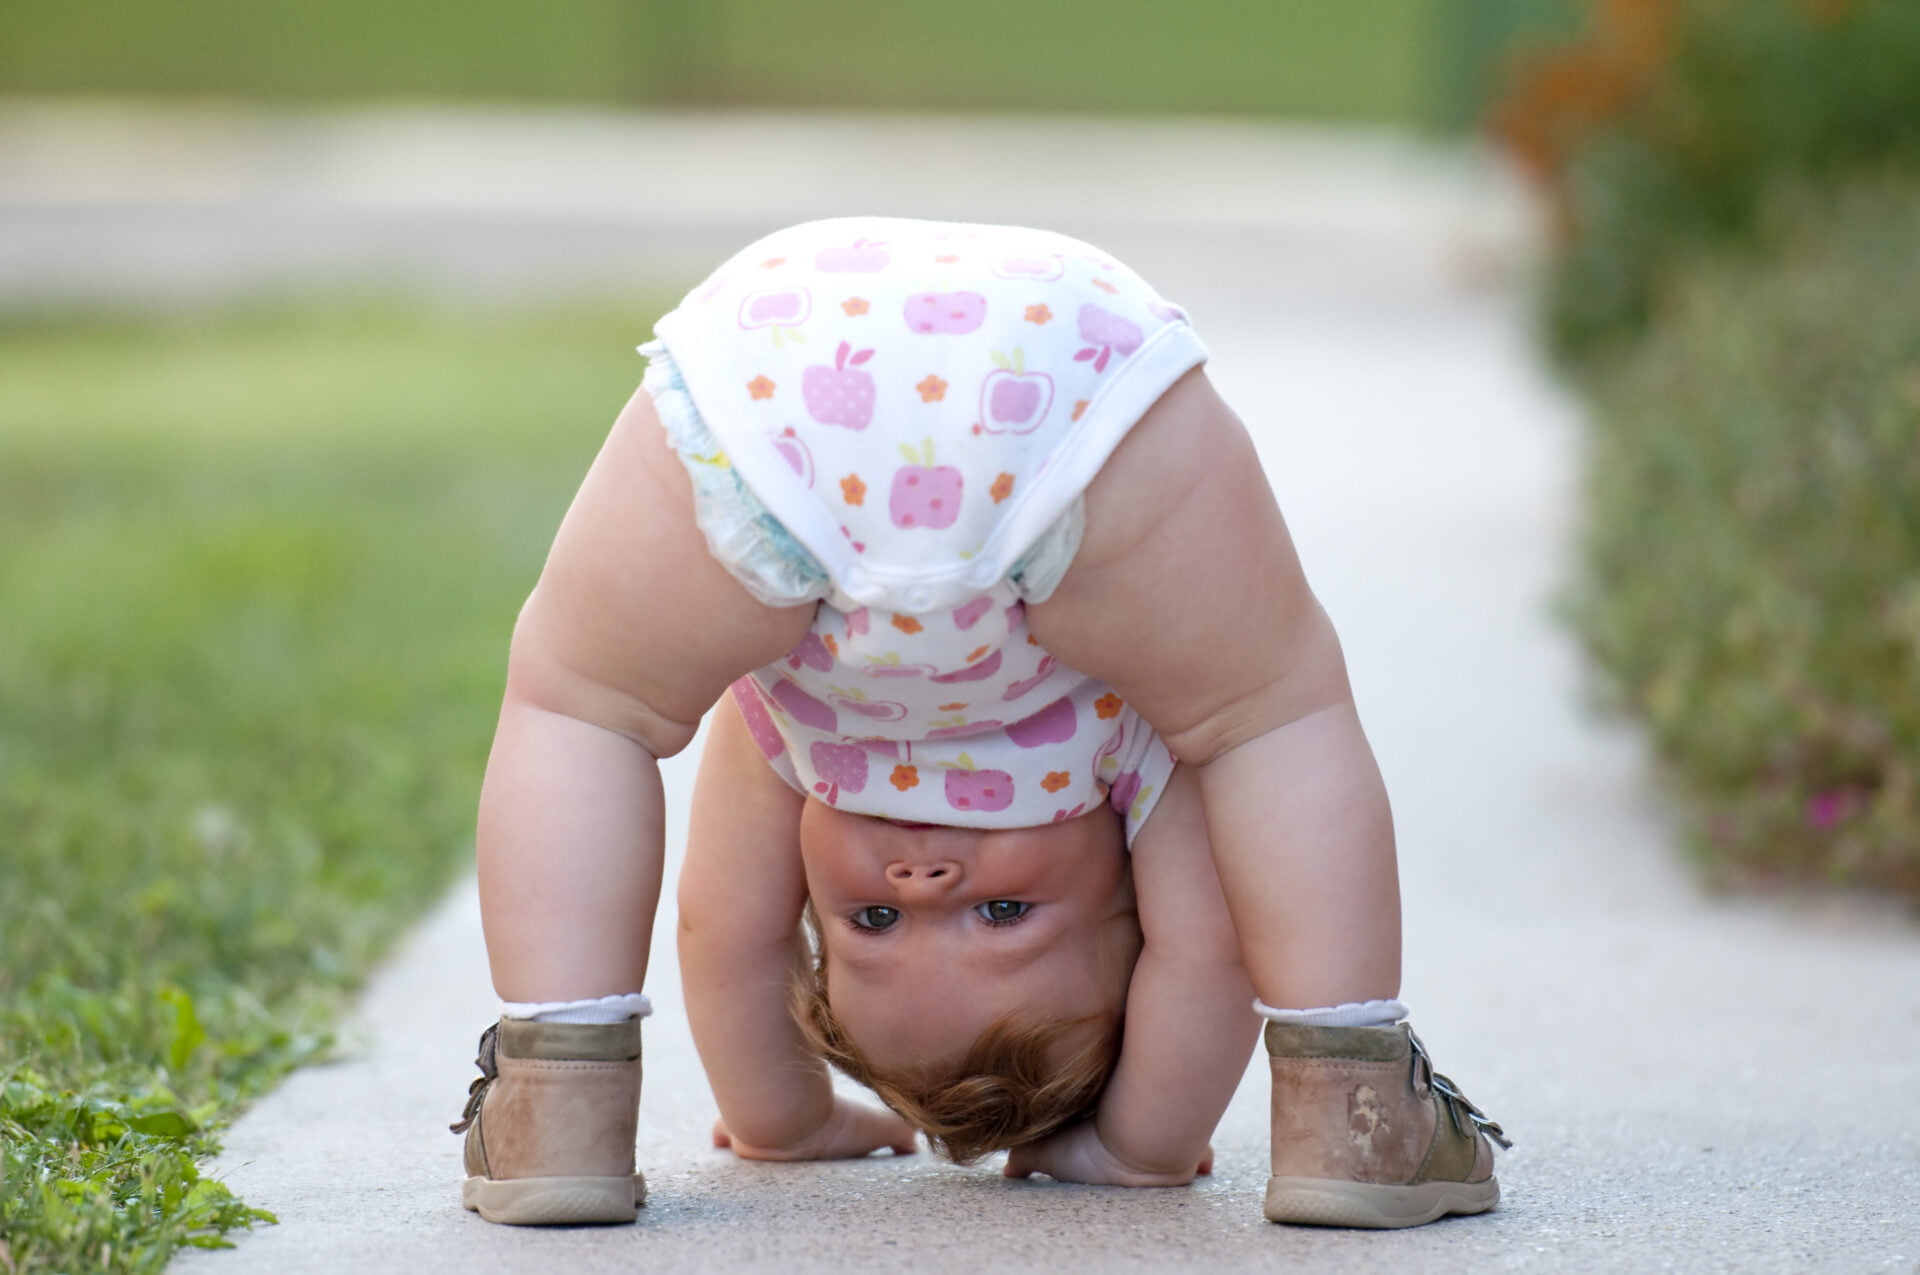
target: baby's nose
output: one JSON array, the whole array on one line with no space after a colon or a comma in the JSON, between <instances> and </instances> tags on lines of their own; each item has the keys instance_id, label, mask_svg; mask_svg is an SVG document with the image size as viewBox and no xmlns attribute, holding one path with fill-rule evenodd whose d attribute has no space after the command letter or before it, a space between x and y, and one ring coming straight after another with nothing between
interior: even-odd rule
<instances>
[{"instance_id":1,"label":"baby's nose","mask_svg":"<svg viewBox=\"0 0 1920 1275\"><path fill-rule=\"evenodd\" d=\"M921 894L936 894L952 888L959 883L962 875L959 865L952 861L934 861L913 863L903 861L890 864L886 869L886 877L899 890Z\"/></svg>"}]
</instances>

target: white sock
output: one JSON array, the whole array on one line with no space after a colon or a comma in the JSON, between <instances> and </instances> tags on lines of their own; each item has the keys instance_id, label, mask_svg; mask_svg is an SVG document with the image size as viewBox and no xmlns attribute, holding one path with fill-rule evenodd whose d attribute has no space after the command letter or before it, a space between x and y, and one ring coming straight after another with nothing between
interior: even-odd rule
<instances>
[{"instance_id":1,"label":"white sock","mask_svg":"<svg viewBox=\"0 0 1920 1275\"><path fill-rule=\"evenodd\" d=\"M501 1003L501 1017L559 1023L594 1024L608 1024L621 1022L631 1017L645 1018L652 1013L650 998L638 992L566 1002Z\"/></svg>"},{"instance_id":2,"label":"white sock","mask_svg":"<svg viewBox=\"0 0 1920 1275\"><path fill-rule=\"evenodd\" d=\"M1409 1017L1409 1011L1403 1002L1393 999L1344 1004L1338 1006L1310 1009L1278 1009L1256 1000L1254 1006L1255 1012L1273 1022L1289 1025L1324 1027L1385 1027L1397 1024Z\"/></svg>"}]
</instances>

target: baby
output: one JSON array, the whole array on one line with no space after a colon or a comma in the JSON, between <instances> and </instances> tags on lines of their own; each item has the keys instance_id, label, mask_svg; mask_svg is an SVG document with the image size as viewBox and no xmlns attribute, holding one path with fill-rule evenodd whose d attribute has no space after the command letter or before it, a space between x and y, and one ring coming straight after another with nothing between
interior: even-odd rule
<instances>
[{"instance_id":1,"label":"baby","mask_svg":"<svg viewBox=\"0 0 1920 1275\"><path fill-rule=\"evenodd\" d=\"M1011 1147L1007 1172L1128 1185L1177 1185L1208 1169L1207 1141L1244 1065L1259 999L1274 1076L1272 1172L1264 1211L1271 1220L1390 1228L1493 1207L1492 1124L1432 1068L1399 1003L1399 894L1387 800L1351 700L1337 638L1307 585L1245 430L1201 372L1206 352L1183 314L1113 259L1074 239L1027 229L854 218L779 231L735 256L659 323L647 376L586 478L515 629L504 707L480 801L482 915L503 1018L486 1034L467 1114L467 1205L496 1222L629 1221L645 1189L633 1163L644 975L664 856L657 758L680 750L731 685L703 758L679 903L687 1012L722 1113L715 1140L750 1158L818 1158L912 1149L915 1127L960 1161ZM891 1112L835 1097L823 1057L876 1089Z\"/></svg>"}]
</instances>

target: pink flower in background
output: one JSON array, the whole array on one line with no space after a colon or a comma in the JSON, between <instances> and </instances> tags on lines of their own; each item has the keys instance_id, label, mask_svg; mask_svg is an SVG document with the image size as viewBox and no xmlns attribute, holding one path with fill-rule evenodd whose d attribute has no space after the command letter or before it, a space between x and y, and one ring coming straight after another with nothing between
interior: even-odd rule
<instances>
[{"instance_id":1,"label":"pink flower in background","mask_svg":"<svg viewBox=\"0 0 1920 1275\"><path fill-rule=\"evenodd\" d=\"M1808 826L1818 831L1826 831L1856 814L1866 803L1866 793L1858 786L1840 786L1818 792L1808 800L1805 810L1805 820Z\"/></svg>"}]
</instances>

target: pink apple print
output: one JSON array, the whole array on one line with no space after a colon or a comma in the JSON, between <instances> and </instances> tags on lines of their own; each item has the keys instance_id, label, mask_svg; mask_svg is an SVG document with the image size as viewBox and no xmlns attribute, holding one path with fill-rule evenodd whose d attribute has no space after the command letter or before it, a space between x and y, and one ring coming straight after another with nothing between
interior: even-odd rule
<instances>
[{"instance_id":1,"label":"pink apple print","mask_svg":"<svg viewBox=\"0 0 1920 1275\"><path fill-rule=\"evenodd\" d=\"M956 671L933 676L930 681L940 684L955 684L983 680L997 673L1002 664L1003 654L1001 650L997 649L976 663Z\"/></svg>"},{"instance_id":2,"label":"pink apple print","mask_svg":"<svg viewBox=\"0 0 1920 1275\"><path fill-rule=\"evenodd\" d=\"M983 295L969 291L925 292L913 294L905 303L904 318L910 331L925 334L968 334L980 328L986 316L987 302Z\"/></svg>"},{"instance_id":3,"label":"pink apple print","mask_svg":"<svg viewBox=\"0 0 1920 1275\"><path fill-rule=\"evenodd\" d=\"M1063 277L1065 272L1064 261L1060 254L1049 254L1040 256L997 258L990 263L993 273L1002 278L1021 281L1043 282L1057 280Z\"/></svg>"},{"instance_id":4,"label":"pink apple print","mask_svg":"<svg viewBox=\"0 0 1920 1275\"><path fill-rule=\"evenodd\" d=\"M747 330L771 328L775 347L780 349L787 338L804 343L806 337L796 329L810 317L812 297L806 288L784 288L775 290L755 292L743 298L738 317L738 326Z\"/></svg>"},{"instance_id":5,"label":"pink apple print","mask_svg":"<svg viewBox=\"0 0 1920 1275\"><path fill-rule=\"evenodd\" d=\"M889 510L893 525L905 529L944 529L953 525L960 510L963 483L961 470L950 466L934 466L934 440L929 436L918 449L902 443L901 451L909 463L896 471L892 482Z\"/></svg>"},{"instance_id":6,"label":"pink apple print","mask_svg":"<svg viewBox=\"0 0 1920 1275\"><path fill-rule=\"evenodd\" d=\"M885 250L884 242L859 239L851 246L824 249L816 255L815 265L819 271L834 273L873 273L885 269L891 257Z\"/></svg>"},{"instance_id":7,"label":"pink apple print","mask_svg":"<svg viewBox=\"0 0 1920 1275\"><path fill-rule=\"evenodd\" d=\"M991 813L1006 809L1014 798L1013 778L1005 771L974 769L969 757L964 753L959 757L959 767L950 767L945 770L944 784L946 800L953 809Z\"/></svg>"},{"instance_id":8,"label":"pink apple print","mask_svg":"<svg viewBox=\"0 0 1920 1275\"><path fill-rule=\"evenodd\" d=\"M1052 822L1063 822L1077 817L1085 811L1087 805L1083 802L1069 810L1057 810L1053 816Z\"/></svg>"},{"instance_id":9,"label":"pink apple print","mask_svg":"<svg viewBox=\"0 0 1920 1275\"><path fill-rule=\"evenodd\" d=\"M994 606L991 597L983 595L967 603L952 612L952 620L961 631L969 630Z\"/></svg>"},{"instance_id":10,"label":"pink apple print","mask_svg":"<svg viewBox=\"0 0 1920 1275\"><path fill-rule=\"evenodd\" d=\"M1148 309L1156 317L1169 322L1186 322L1189 318L1182 308L1157 299L1149 303Z\"/></svg>"},{"instance_id":11,"label":"pink apple print","mask_svg":"<svg viewBox=\"0 0 1920 1275\"><path fill-rule=\"evenodd\" d=\"M868 775L868 753L858 745L817 742L809 748L812 766L819 779L813 786L815 791L823 796L829 804L836 804L840 790L857 793L864 789Z\"/></svg>"},{"instance_id":12,"label":"pink apple print","mask_svg":"<svg viewBox=\"0 0 1920 1275\"><path fill-rule=\"evenodd\" d=\"M1129 812L1141 788L1142 780L1138 771L1130 771L1120 776L1114 783L1110 793L1110 802L1114 809L1124 815Z\"/></svg>"},{"instance_id":13,"label":"pink apple print","mask_svg":"<svg viewBox=\"0 0 1920 1275\"><path fill-rule=\"evenodd\" d=\"M898 702L869 699L856 688L851 692L836 691L832 696L832 702L840 710L878 721L897 721L907 716L908 710L906 705Z\"/></svg>"},{"instance_id":14,"label":"pink apple print","mask_svg":"<svg viewBox=\"0 0 1920 1275\"><path fill-rule=\"evenodd\" d=\"M1003 702L1010 702L1018 699L1036 688L1048 678L1058 665L1057 659L1051 655L1044 655L1034 674L1027 678L1019 680L1009 685L1002 694Z\"/></svg>"},{"instance_id":15,"label":"pink apple print","mask_svg":"<svg viewBox=\"0 0 1920 1275\"><path fill-rule=\"evenodd\" d=\"M797 646L786 657L790 668L797 670L804 665L823 672L831 670L835 660L819 634L809 631Z\"/></svg>"},{"instance_id":16,"label":"pink apple print","mask_svg":"<svg viewBox=\"0 0 1920 1275\"><path fill-rule=\"evenodd\" d=\"M785 744L765 705L758 687L748 678L741 678L731 686L731 693L754 741L766 758L771 759L780 755L785 749Z\"/></svg>"},{"instance_id":17,"label":"pink apple print","mask_svg":"<svg viewBox=\"0 0 1920 1275\"><path fill-rule=\"evenodd\" d=\"M788 427L777 434L769 432L768 436L777 452L803 481L805 487L812 488L814 480L814 470L810 450L792 427Z\"/></svg>"},{"instance_id":18,"label":"pink apple print","mask_svg":"<svg viewBox=\"0 0 1920 1275\"><path fill-rule=\"evenodd\" d=\"M1075 361L1094 360L1094 371L1103 373L1112 355L1116 351L1123 357L1131 355L1144 342L1144 334L1136 323L1091 303L1082 305L1078 313L1079 335L1090 345L1074 354Z\"/></svg>"},{"instance_id":19,"label":"pink apple print","mask_svg":"<svg viewBox=\"0 0 1920 1275\"><path fill-rule=\"evenodd\" d=\"M837 732L837 718L833 709L805 691L789 679L781 678L771 690L772 698L797 721L808 727L830 732Z\"/></svg>"},{"instance_id":20,"label":"pink apple print","mask_svg":"<svg viewBox=\"0 0 1920 1275\"><path fill-rule=\"evenodd\" d=\"M1005 731L1017 746L1030 749L1067 741L1074 736L1077 726L1076 713L1071 698L1063 697L1054 701L1030 716L1008 726Z\"/></svg>"},{"instance_id":21,"label":"pink apple print","mask_svg":"<svg viewBox=\"0 0 1920 1275\"><path fill-rule=\"evenodd\" d=\"M842 341L838 347L834 366L812 365L805 369L802 386L803 398L809 415L818 422L863 431L871 423L875 401L875 384L871 374L858 368L874 356L872 348L854 352L848 342Z\"/></svg>"},{"instance_id":22,"label":"pink apple print","mask_svg":"<svg viewBox=\"0 0 1920 1275\"><path fill-rule=\"evenodd\" d=\"M866 634L869 630L870 624L870 608L862 607L846 613L847 631L849 638Z\"/></svg>"},{"instance_id":23,"label":"pink apple print","mask_svg":"<svg viewBox=\"0 0 1920 1275\"><path fill-rule=\"evenodd\" d=\"M911 742L876 738L867 738L854 741L858 746L871 755L886 757L899 762L912 762L912 749Z\"/></svg>"},{"instance_id":24,"label":"pink apple print","mask_svg":"<svg viewBox=\"0 0 1920 1275\"><path fill-rule=\"evenodd\" d=\"M1016 348L1010 358L996 351L991 354L998 369L988 375L982 385L980 404L980 424L985 433L1025 435L1038 428L1050 408L1054 394L1053 380L1046 373L1025 373L1023 348Z\"/></svg>"}]
</instances>

